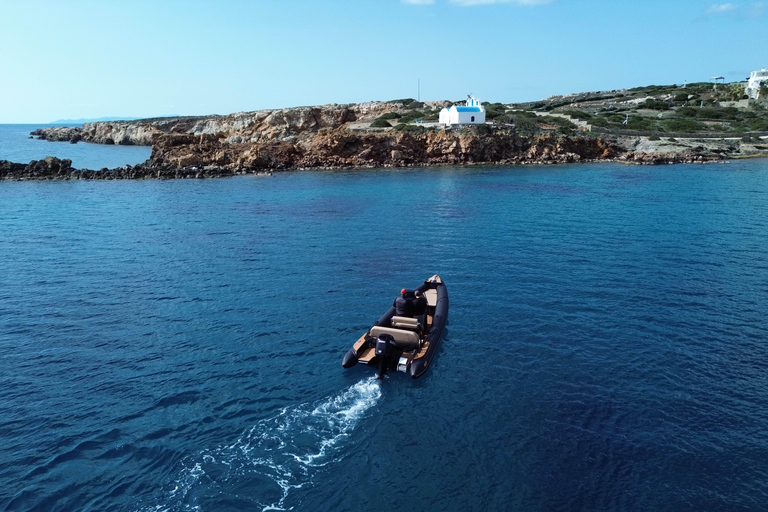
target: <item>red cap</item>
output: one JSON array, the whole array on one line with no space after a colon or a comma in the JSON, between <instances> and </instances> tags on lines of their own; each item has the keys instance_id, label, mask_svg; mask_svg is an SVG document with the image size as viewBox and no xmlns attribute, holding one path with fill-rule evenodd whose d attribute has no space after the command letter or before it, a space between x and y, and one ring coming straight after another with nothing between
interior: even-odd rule
<instances>
[{"instance_id":1,"label":"red cap","mask_svg":"<svg viewBox=\"0 0 768 512\"><path fill-rule=\"evenodd\" d=\"M406 289L402 289L401 291L401 295L405 295L407 292L407 290Z\"/></svg>"}]
</instances>

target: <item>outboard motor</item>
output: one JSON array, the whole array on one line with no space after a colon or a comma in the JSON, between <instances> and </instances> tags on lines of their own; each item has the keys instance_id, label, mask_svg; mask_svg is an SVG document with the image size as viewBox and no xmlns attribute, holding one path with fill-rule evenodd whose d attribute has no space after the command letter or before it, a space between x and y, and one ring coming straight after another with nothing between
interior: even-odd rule
<instances>
[{"instance_id":1,"label":"outboard motor","mask_svg":"<svg viewBox=\"0 0 768 512\"><path fill-rule=\"evenodd\" d=\"M395 346L395 340L390 334L380 334L377 339L375 351L376 355L379 359L379 370L377 378L381 380L386 372L389 361L389 355L391 351Z\"/></svg>"}]
</instances>

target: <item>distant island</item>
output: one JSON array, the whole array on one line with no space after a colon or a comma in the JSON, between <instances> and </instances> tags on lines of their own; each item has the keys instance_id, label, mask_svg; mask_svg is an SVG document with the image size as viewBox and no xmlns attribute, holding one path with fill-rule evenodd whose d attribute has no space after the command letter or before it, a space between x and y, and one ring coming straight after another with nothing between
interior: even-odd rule
<instances>
[{"instance_id":1,"label":"distant island","mask_svg":"<svg viewBox=\"0 0 768 512\"><path fill-rule=\"evenodd\" d=\"M69 161L52 158L28 164L0 163L0 179L120 179L213 177L291 169L396 167L441 165L565 163L591 161L613 161L642 164L687 163L768 155L768 104L765 99L747 99L743 83L726 84L694 83L681 86L652 86L550 97L542 101L512 104L483 102L486 124L447 126L437 123L440 110L460 102L442 101L420 102L411 98L367 103L279 109L220 115L86 122L81 126L36 129L31 135L47 140L152 146L151 158L143 164L108 170L73 170Z\"/></svg>"},{"instance_id":2,"label":"distant island","mask_svg":"<svg viewBox=\"0 0 768 512\"><path fill-rule=\"evenodd\" d=\"M54 121L48 124L59 125L81 125L85 123L98 122L121 121L125 121L141 119L134 117L116 117L112 116L110 117L91 118L71 119L62 119Z\"/></svg>"}]
</instances>

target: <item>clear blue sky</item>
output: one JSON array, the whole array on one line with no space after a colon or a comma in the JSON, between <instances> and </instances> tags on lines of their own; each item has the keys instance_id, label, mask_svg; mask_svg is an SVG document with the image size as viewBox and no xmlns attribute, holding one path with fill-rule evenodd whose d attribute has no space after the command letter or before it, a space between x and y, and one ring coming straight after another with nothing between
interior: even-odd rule
<instances>
[{"instance_id":1,"label":"clear blue sky","mask_svg":"<svg viewBox=\"0 0 768 512\"><path fill-rule=\"evenodd\" d=\"M41 123L63 118L92 118L106 116L146 117L168 115L222 114L271 108L416 97L419 78L422 100L461 99L471 92L484 101L516 102L542 99L551 95L649 85L704 81L719 74L729 81L745 80L751 70L768 67L768 2L677 0L262 0L219 1L173 0L0 0L0 123Z\"/></svg>"}]
</instances>

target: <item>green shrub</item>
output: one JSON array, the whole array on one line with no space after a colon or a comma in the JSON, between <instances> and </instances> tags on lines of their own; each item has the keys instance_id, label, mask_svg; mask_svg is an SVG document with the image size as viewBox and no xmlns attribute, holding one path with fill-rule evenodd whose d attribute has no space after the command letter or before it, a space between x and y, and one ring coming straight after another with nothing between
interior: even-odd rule
<instances>
[{"instance_id":1,"label":"green shrub","mask_svg":"<svg viewBox=\"0 0 768 512\"><path fill-rule=\"evenodd\" d=\"M439 116L439 110L426 110L422 111L418 110L414 110L403 115L399 119L400 123L406 124L411 123L417 120L422 121L436 121Z\"/></svg>"},{"instance_id":2,"label":"green shrub","mask_svg":"<svg viewBox=\"0 0 768 512\"><path fill-rule=\"evenodd\" d=\"M400 123L393 128L399 131L405 132L418 133L423 133L427 130L425 127L417 125Z\"/></svg>"},{"instance_id":3,"label":"green shrub","mask_svg":"<svg viewBox=\"0 0 768 512\"><path fill-rule=\"evenodd\" d=\"M732 128L738 131L756 131L763 132L768 131L768 120L760 117L750 117L752 118L747 118L735 123L732 123Z\"/></svg>"},{"instance_id":4,"label":"green shrub","mask_svg":"<svg viewBox=\"0 0 768 512\"><path fill-rule=\"evenodd\" d=\"M701 119L716 120L735 120L739 117L739 113L738 109L731 107L724 108L718 107L706 107L698 109L697 117Z\"/></svg>"},{"instance_id":5,"label":"green shrub","mask_svg":"<svg viewBox=\"0 0 768 512\"><path fill-rule=\"evenodd\" d=\"M530 135L540 132L539 128L535 120L528 116L520 115L512 115L510 120L515 126L515 130L519 133L526 135Z\"/></svg>"},{"instance_id":6,"label":"green shrub","mask_svg":"<svg viewBox=\"0 0 768 512\"><path fill-rule=\"evenodd\" d=\"M637 116L630 116L628 123L626 127L631 130L644 131L659 131L659 127L655 121L648 118Z\"/></svg>"},{"instance_id":7,"label":"green shrub","mask_svg":"<svg viewBox=\"0 0 768 512\"><path fill-rule=\"evenodd\" d=\"M616 114L610 114L605 116L605 119L611 123L620 124L622 124L625 119L626 119L624 115Z\"/></svg>"},{"instance_id":8,"label":"green shrub","mask_svg":"<svg viewBox=\"0 0 768 512\"><path fill-rule=\"evenodd\" d=\"M408 105L415 101L413 98L404 98L406 99L401 99L391 100L386 103L400 103L404 105Z\"/></svg>"},{"instance_id":9,"label":"green shrub","mask_svg":"<svg viewBox=\"0 0 768 512\"><path fill-rule=\"evenodd\" d=\"M723 100L728 101L736 101L740 100L744 93L744 89L743 85L738 83L726 85L724 90L718 89L719 94Z\"/></svg>"},{"instance_id":10,"label":"green shrub","mask_svg":"<svg viewBox=\"0 0 768 512\"><path fill-rule=\"evenodd\" d=\"M644 104L642 104L643 108L649 109L660 110L667 110L669 107L666 102L649 98Z\"/></svg>"},{"instance_id":11,"label":"green shrub","mask_svg":"<svg viewBox=\"0 0 768 512\"><path fill-rule=\"evenodd\" d=\"M695 83L690 83L686 85L685 90L688 94L697 95L701 94L703 92L711 92L713 87L711 83L705 82L699 82Z\"/></svg>"},{"instance_id":12,"label":"green shrub","mask_svg":"<svg viewBox=\"0 0 768 512\"><path fill-rule=\"evenodd\" d=\"M415 109L414 111L410 112L400 117L400 123L405 124L411 123L418 119L423 119L426 117L424 113Z\"/></svg>"},{"instance_id":13,"label":"green shrub","mask_svg":"<svg viewBox=\"0 0 768 512\"><path fill-rule=\"evenodd\" d=\"M668 138L668 141L671 142L677 142L677 139L673 138L675 137L672 137Z\"/></svg>"},{"instance_id":14,"label":"green shrub","mask_svg":"<svg viewBox=\"0 0 768 512\"><path fill-rule=\"evenodd\" d=\"M541 123L552 124L557 126L561 128L567 128L572 129L576 128L576 125L567 119L561 117L555 116L540 116L538 119Z\"/></svg>"},{"instance_id":15,"label":"green shrub","mask_svg":"<svg viewBox=\"0 0 768 512\"><path fill-rule=\"evenodd\" d=\"M380 117L376 119L370 124L370 127L375 128L387 128L391 127L391 125L389 121Z\"/></svg>"},{"instance_id":16,"label":"green shrub","mask_svg":"<svg viewBox=\"0 0 768 512\"><path fill-rule=\"evenodd\" d=\"M383 119L387 120L394 119L398 119L402 117L402 115L396 112L388 112L379 117L378 119Z\"/></svg>"},{"instance_id":17,"label":"green shrub","mask_svg":"<svg viewBox=\"0 0 768 512\"><path fill-rule=\"evenodd\" d=\"M471 127L471 130L475 132L476 134L481 135L488 135L492 133L492 129L491 125L487 125L484 124L480 125L475 125Z\"/></svg>"},{"instance_id":18,"label":"green shrub","mask_svg":"<svg viewBox=\"0 0 768 512\"><path fill-rule=\"evenodd\" d=\"M693 118L697 116L698 109L691 107L683 107L676 110L676 114L683 117Z\"/></svg>"},{"instance_id":19,"label":"green shrub","mask_svg":"<svg viewBox=\"0 0 768 512\"><path fill-rule=\"evenodd\" d=\"M577 110L565 110L561 112L564 114L567 115L580 120L592 119L592 115L586 112L581 111Z\"/></svg>"},{"instance_id":20,"label":"green shrub","mask_svg":"<svg viewBox=\"0 0 768 512\"><path fill-rule=\"evenodd\" d=\"M651 135L653 136L649 136L648 139L650 141L660 141L661 139L660 137L656 135Z\"/></svg>"},{"instance_id":21,"label":"green shrub","mask_svg":"<svg viewBox=\"0 0 768 512\"><path fill-rule=\"evenodd\" d=\"M707 127L705 124L691 119L674 119L666 121L665 125L666 131L692 133L706 131Z\"/></svg>"},{"instance_id":22,"label":"green shrub","mask_svg":"<svg viewBox=\"0 0 768 512\"><path fill-rule=\"evenodd\" d=\"M488 102L482 102L486 112L486 119L495 119L505 114L506 108L502 103L496 103L492 104Z\"/></svg>"},{"instance_id":23,"label":"green shrub","mask_svg":"<svg viewBox=\"0 0 768 512\"><path fill-rule=\"evenodd\" d=\"M629 89L629 92L636 93L645 93L654 92L661 88L659 87L661 86L656 86L650 85L652 86L637 87Z\"/></svg>"}]
</instances>

